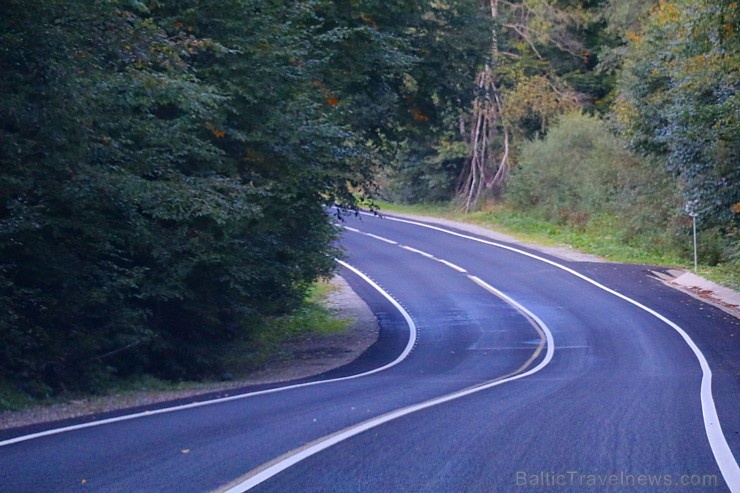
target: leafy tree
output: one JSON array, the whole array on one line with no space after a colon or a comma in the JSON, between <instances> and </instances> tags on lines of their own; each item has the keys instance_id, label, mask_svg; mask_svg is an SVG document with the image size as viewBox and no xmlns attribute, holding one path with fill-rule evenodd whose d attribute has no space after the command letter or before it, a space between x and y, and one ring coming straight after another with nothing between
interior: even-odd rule
<instances>
[{"instance_id":1,"label":"leafy tree","mask_svg":"<svg viewBox=\"0 0 740 493\"><path fill-rule=\"evenodd\" d=\"M664 160L666 167L675 174L686 204L697 213L702 227L719 227L729 235L738 227L740 216L732 209L740 200L737 184L740 177L740 148L738 144L738 90L740 86L738 49L740 42L737 11L731 2L689 2L679 1L661 2L644 24L642 33L632 33L619 84L619 96L615 111L634 147Z\"/></svg>"},{"instance_id":2,"label":"leafy tree","mask_svg":"<svg viewBox=\"0 0 740 493\"><path fill-rule=\"evenodd\" d=\"M335 229L324 207L327 202L355 203L354 190L370 191L369 180L379 160L376 154L391 126L395 92L411 59L401 39L376 27L362 16L367 5L380 12L379 2L336 10L333 2L231 1L226 3L176 2L84 1L73 6L58 0L44 0L29 6L13 0L2 5L0 134L0 309L1 367L6 378L40 389L96 388L111 377L147 372L171 378L195 377L219 371L222 346L252 337L263 328L262 319L289 312L300 304L310 283L333 270Z\"/></svg>"},{"instance_id":3,"label":"leafy tree","mask_svg":"<svg viewBox=\"0 0 740 493\"><path fill-rule=\"evenodd\" d=\"M396 26L395 31L404 31L417 60L406 72L400 92L403 98L400 102L399 131L403 140L398 146L393 168L388 174L382 192L391 199L407 201L428 200L449 200L454 193L456 179L467 158L467 148L461 140L461 129L464 125L465 114L474 96L469 84L484 60L489 40L490 25L478 0L450 0L448 1L416 2L419 7L415 17L406 18L406 26Z\"/></svg>"},{"instance_id":4,"label":"leafy tree","mask_svg":"<svg viewBox=\"0 0 740 493\"><path fill-rule=\"evenodd\" d=\"M237 225L260 216L250 197L259 192L244 186L228 168L207 127L225 101L213 88L200 82L189 69L185 54L201 49L208 43L188 38L170 38L153 23L111 3L91 2L83 6L50 1L29 5L6 4L3 20L3 99L1 228L3 307L4 364L8 374L56 387L93 387L107 374L164 366L152 356L165 347L170 366L202 370L204 364L187 354L188 327L161 313L168 310L189 321L193 332L220 341L230 329L215 328L209 319L226 317L235 300L207 307L201 295L208 289L228 299L228 278L207 286L198 285L193 277L198 270L217 263L225 269L238 245L234 240L218 244L222 249L209 249L208 240L226 235Z\"/></svg>"}]
</instances>

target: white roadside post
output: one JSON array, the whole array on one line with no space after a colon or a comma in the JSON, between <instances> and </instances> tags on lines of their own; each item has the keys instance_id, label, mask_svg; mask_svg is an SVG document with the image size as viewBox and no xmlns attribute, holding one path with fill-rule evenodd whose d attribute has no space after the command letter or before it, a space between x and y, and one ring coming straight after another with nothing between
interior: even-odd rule
<instances>
[{"instance_id":1,"label":"white roadside post","mask_svg":"<svg viewBox=\"0 0 740 493\"><path fill-rule=\"evenodd\" d=\"M693 245L694 273L698 273L697 241L696 223L697 213L695 208L698 204L698 200L692 200L686 204L685 209L688 214L692 219Z\"/></svg>"}]
</instances>

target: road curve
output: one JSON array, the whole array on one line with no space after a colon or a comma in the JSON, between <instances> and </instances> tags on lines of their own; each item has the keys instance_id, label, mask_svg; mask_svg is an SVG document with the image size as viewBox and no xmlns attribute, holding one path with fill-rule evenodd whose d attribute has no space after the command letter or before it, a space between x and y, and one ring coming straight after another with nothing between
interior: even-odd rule
<instances>
[{"instance_id":1,"label":"road curve","mask_svg":"<svg viewBox=\"0 0 740 493\"><path fill-rule=\"evenodd\" d=\"M318 378L326 382L265 392L229 399L16 441L5 433L0 436L0 491L195 491L226 490L281 491L576 491L738 491L737 464L740 436L738 364L740 360L737 319L667 288L634 267L605 264L567 264L535 253L512 250L510 245L482 243L479 238L401 221L364 216L346 219L343 245L348 253L343 274L372 307L381 321L381 340L354 363ZM384 366L388 368L357 378L344 378ZM713 372L709 400L707 405L707 369Z\"/></svg>"}]
</instances>

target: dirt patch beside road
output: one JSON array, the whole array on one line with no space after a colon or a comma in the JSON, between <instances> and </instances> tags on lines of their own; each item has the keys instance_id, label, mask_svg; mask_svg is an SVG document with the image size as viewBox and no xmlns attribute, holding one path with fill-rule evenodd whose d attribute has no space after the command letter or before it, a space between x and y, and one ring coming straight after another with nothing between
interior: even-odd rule
<instances>
[{"instance_id":1,"label":"dirt patch beside road","mask_svg":"<svg viewBox=\"0 0 740 493\"><path fill-rule=\"evenodd\" d=\"M304 336L287 341L281 356L265 365L265 369L255 372L247 377L225 382L198 385L189 389L162 391L143 391L74 400L65 403L36 407L14 412L0 413L0 429L5 429L46 422L165 402L220 391L226 391L254 385L288 381L313 376L344 365L354 360L377 340L379 330L376 318L369 308L340 276L331 280L335 288L329 295L327 305L336 312L339 318L345 318L351 321L346 331L328 335Z\"/></svg>"}]
</instances>

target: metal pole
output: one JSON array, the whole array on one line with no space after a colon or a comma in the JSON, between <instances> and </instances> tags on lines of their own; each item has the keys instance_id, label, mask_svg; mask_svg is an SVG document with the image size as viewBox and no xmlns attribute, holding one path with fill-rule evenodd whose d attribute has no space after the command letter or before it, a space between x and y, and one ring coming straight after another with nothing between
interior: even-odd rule
<instances>
[{"instance_id":1,"label":"metal pole","mask_svg":"<svg viewBox=\"0 0 740 493\"><path fill-rule=\"evenodd\" d=\"M696 222L696 215L692 213L693 240L694 265L694 272L697 273L698 271L697 249L697 245Z\"/></svg>"}]
</instances>

